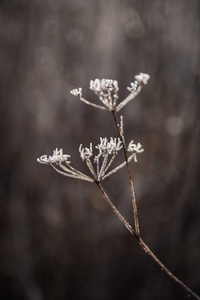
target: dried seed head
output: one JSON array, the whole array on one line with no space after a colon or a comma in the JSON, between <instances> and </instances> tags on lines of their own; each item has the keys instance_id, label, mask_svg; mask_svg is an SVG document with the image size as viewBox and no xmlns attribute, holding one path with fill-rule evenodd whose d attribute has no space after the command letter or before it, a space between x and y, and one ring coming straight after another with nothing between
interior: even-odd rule
<instances>
[{"instance_id":1,"label":"dried seed head","mask_svg":"<svg viewBox=\"0 0 200 300\"><path fill-rule=\"evenodd\" d=\"M150 77L149 75L144 73L140 73L140 74L135 76L135 81L130 83L130 87L126 87L130 93L123 101L117 105L118 98L119 98L118 94L119 90L118 81L111 79L104 79L106 78L91 80L90 83L90 89L95 92L96 96L97 94L99 98L103 105L98 105L87 100L82 97L82 88L74 89L70 92L75 96L78 96L80 100L86 104L94 107L99 109L106 110L113 112L114 111L118 112L141 92L143 85L146 85Z\"/></svg>"},{"instance_id":2,"label":"dried seed head","mask_svg":"<svg viewBox=\"0 0 200 300\"><path fill-rule=\"evenodd\" d=\"M131 93L135 93L137 89L138 85L138 81L135 81L130 83L131 87L127 87L127 91L128 89Z\"/></svg>"},{"instance_id":3,"label":"dried seed head","mask_svg":"<svg viewBox=\"0 0 200 300\"><path fill-rule=\"evenodd\" d=\"M75 96L80 97L82 96L82 88L77 88L79 89L74 89L70 91L71 94Z\"/></svg>"},{"instance_id":4,"label":"dried seed head","mask_svg":"<svg viewBox=\"0 0 200 300\"><path fill-rule=\"evenodd\" d=\"M65 162L69 164L71 162L67 159L71 156L69 155L63 154L63 149L58 150L58 148L57 148L53 151L53 155L51 156L44 155L39 158L37 158L37 161L42 164L51 164L56 163Z\"/></svg>"},{"instance_id":5,"label":"dried seed head","mask_svg":"<svg viewBox=\"0 0 200 300\"><path fill-rule=\"evenodd\" d=\"M143 152L145 150L141 147L143 146L139 143L137 144L135 144L133 140L129 143L127 151L128 150L130 152L135 153L134 159L136 163L137 161L137 159L136 154L139 153Z\"/></svg>"},{"instance_id":6,"label":"dried seed head","mask_svg":"<svg viewBox=\"0 0 200 300\"><path fill-rule=\"evenodd\" d=\"M90 143L90 148L85 147L83 148L82 149L82 144L80 144L79 149L80 157L81 157L83 161L88 158L90 158L93 154L92 143Z\"/></svg>"},{"instance_id":7,"label":"dried seed head","mask_svg":"<svg viewBox=\"0 0 200 300\"><path fill-rule=\"evenodd\" d=\"M140 73L140 74L135 76L135 78L138 82L139 84L146 85L147 84L149 79L150 79L150 75L145 73Z\"/></svg>"},{"instance_id":8,"label":"dried seed head","mask_svg":"<svg viewBox=\"0 0 200 300\"><path fill-rule=\"evenodd\" d=\"M98 158L100 155L105 156L105 154L117 154L117 153L122 147L122 143L120 139L113 138L111 137L109 142L107 138L100 138L100 144L98 144L95 148L99 150Z\"/></svg>"},{"instance_id":9,"label":"dried seed head","mask_svg":"<svg viewBox=\"0 0 200 300\"><path fill-rule=\"evenodd\" d=\"M90 89L95 92L97 93L102 92L109 91L113 91L118 92L119 88L118 86L118 82L116 80L108 79L103 78L103 79L100 80L100 79L91 80L90 83Z\"/></svg>"}]
</instances>

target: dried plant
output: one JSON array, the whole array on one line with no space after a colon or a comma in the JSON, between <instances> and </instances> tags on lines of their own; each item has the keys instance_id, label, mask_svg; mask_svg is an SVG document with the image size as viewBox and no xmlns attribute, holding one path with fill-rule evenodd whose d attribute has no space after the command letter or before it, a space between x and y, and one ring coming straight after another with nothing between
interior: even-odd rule
<instances>
[{"instance_id":1,"label":"dried plant","mask_svg":"<svg viewBox=\"0 0 200 300\"><path fill-rule=\"evenodd\" d=\"M107 79L96 79L90 81L90 89L98 96L101 103L100 106L83 98L82 93L82 88L74 89L70 93L79 98L82 102L95 108L108 111L112 113L118 134L117 138L110 137L109 139L100 137L100 143L94 147L91 142L89 147L85 147L81 144L79 148L80 158L87 163L86 164L91 174L90 177L71 166L69 159L71 155L64 154L62 149L53 151L53 155L51 156L44 155L37 159L38 162L49 165L59 173L65 176L90 182L96 184L102 193L104 198L111 207L117 216L136 239L146 253L150 255L153 259L161 268L167 274L190 295L200 300L200 297L195 293L184 283L179 279L159 260L142 239L140 233L137 206L133 183L132 177L129 164L132 159L137 163L137 154L138 154L144 151L140 143L135 144L133 140L126 146L123 126L123 117L120 115L120 121L118 121L117 113L139 94L142 90L143 86L147 84L150 77L148 74L142 73L135 76L135 81L130 83L130 87L126 87L130 93L123 101L118 104L117 105L119 88L117 80ZM134 220L134 228L128 223L115 206L102 186L101 181L115 173L126 166L131 190ZM111 169L112 163L121 149L123 151L125 160L115 168ZM94 150L98 153L93 154Z\"/></svg>"}]
</instances>

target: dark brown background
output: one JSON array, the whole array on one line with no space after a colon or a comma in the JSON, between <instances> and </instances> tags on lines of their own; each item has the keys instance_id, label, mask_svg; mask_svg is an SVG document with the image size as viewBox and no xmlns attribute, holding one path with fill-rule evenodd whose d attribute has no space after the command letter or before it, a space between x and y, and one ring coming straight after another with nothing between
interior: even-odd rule
<instances>
[{"instance_id":1,"label":"dark brown background","mask_svg":"<svg viewBox=\"0 0 200 300\"><path fill-rule=\"evenodd\" d=\"M151 80L138 97L122 111L125 121L126 138L141 142L146 151L139 156L138 164L131 164L137 197L142 236L149 246L170 269L200 295L200 187L199 183L200 143L199 99L200 89L200 9L198 0L118 0L114 1L102 0L0 0L0 55L1 135L0 230L0 300L46 300L85 299L89 300L144 299L188 299L187 294L162 272L152 259L145 254L107 205L95 185L62 177L47 166L38 165L36 158L45 153L50 155L53 149L63 147L65 153L72 155L72 165L83 171L87 171L79 156L78 149L80 142L87 146L90 142L97 143L100 136L115 136L116 132L111 115L107 112L99 111L80 102L68 92L73 88L82 86L85 98L95 101L95 97L88 88L90 79L101 78L111 78L119 80L121 100L128 94L126 88L140 71L151 74ZM130 193L126 171L122 171L105 181L105 187L115 204L129 221L133 223Z\"/></svg>"}]
</instances>

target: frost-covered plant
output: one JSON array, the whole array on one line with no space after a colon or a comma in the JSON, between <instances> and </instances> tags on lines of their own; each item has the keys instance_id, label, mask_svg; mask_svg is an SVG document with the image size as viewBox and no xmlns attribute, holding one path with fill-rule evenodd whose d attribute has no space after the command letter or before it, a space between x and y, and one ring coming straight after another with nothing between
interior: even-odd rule
<instances>
[{"instance_id":1,"label":"frost-covered plant","mask_svg":"<svg viewBox=\"0 0 200 300\"><path fill-rule=\"evenodd\" d=\"M80 156L83 161L85 161L91 174L92 174L92 178L72 167L68 158L70 158L70 155L63 154L63 149L58 150L57 148L53 152L52 156L43 155L37 159L38 162L52 166L57 172L61 174L72 178L84 180L91 182L95 181L99 182L103 180L116 172L126 165L126 161L122 163L113 169L111 171L107 172L110 168L115 158L118 153L123 147L120 138L110 138L110 140L100 137L100 143L94 148L98 149L98 153L94 157L93 162L90 160L93 155L93 147L91 142L89 147L82 147L82 144L80 144L79 149ZM128 152L131 152L131 155L127 158L129 163L133 158L137 162L136 154L144 151L140 143L136 144L135 145L132 139L128 146ZM96 165L96 168L93 166Z\"/></svg>"},{"instance_id":2,"label":"frost-covered plant","mask_svg":"<svg viewBox=\"0 0 200 300\"><path fill-rule=\"evenodd\" d=\"M96 79L90 81L90 88L98 97L100 101L100 105L96 104L85 99L82 95L82 88L72 89L71 94L77 97L86 104L96 108L108 111L112 113L117 130L119 136L114 138L100 137L100 143L94 147L91 142L88 148L80 144L79 149L80 157L86 164L90 172L90 176L85 174L71 166L71 162L69 161L70 155L66 154L63 154L63 149L58 150L57 147L52 156L43 155L36 160L40 163L49 165L59 173L65 176L86 181L97 184L104 197L115 213L129 231L135 237L146 253L150 255L157 264L179 285L195 298L200 300L200 297L195 293L179 279L159 260L142 239L140 233L137 206L133 184L133 182L129 164L132 159L137 163L137 154L138 154L144 151L140 143L135 144L132 139L127 146L125 140L123 126L124 128L122 115L119 122L116 114L139 94L150 78L149 74L141 73L135 76L135 80L126 88L129 92L128 96L118 104L118 96L119 88L117 80L107 79ZM105 191L101 183L105 179L118 171L126 165L131 191L134 220L134 228L128 223L115 206ZM111 169L113 161L120 151L123 151L125 160L115 168Z\"/></svg>"}]
</instances>

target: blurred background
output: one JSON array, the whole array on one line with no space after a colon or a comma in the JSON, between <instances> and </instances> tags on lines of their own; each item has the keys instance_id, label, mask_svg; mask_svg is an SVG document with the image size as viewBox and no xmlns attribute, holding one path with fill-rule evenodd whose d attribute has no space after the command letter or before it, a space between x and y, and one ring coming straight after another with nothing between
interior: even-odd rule
<instances>
[{"instance_id":1,"label":"blurred background","mask_svg":"<svg viewBox=\"0 0 200 300\"><path fill-rule=\"evenodd\" d=\"M84 97L98 104L98 99L89 89L89 80L97 78L111 78L119 81L121 100L128 95L127 87L137 73L144 72L150 74L151 78L138 97L121 111L124 117L126 141L133 140L142 144L146 151L138 156L138 163L131 164L138 207L142 238L167 267L196 292L200 294L200 161L200 101L200 4L198 0L112 0L0 0L0 88L1 170L0 193L0 300L46 300L85 299L89 300L148 299L187 299L188 295L168 277L142 249L110 209L95 185L60 176L49 167L37 163L36 158L44 154L50 155L56 147L64 149L64 153L70 154L72 165L84 172L88 172L78 153L79 144L86 146L91 142L97 144L100 136L116 136L117 132L111 114L85 105L69 93L72 88L82 87ZM115 204L129 222L133 224L130 190L126 170L122 170L102 183Z\"/></svg>"}]
</instances>

